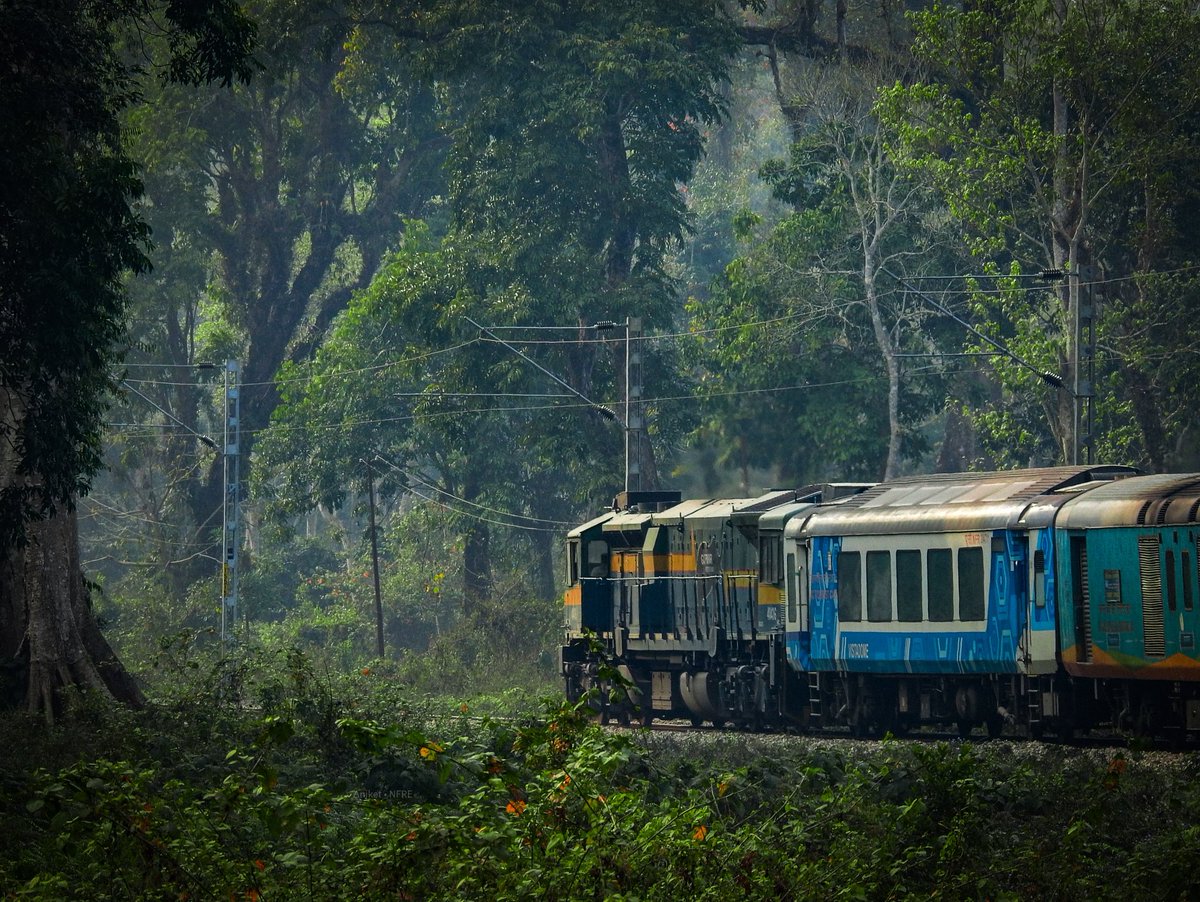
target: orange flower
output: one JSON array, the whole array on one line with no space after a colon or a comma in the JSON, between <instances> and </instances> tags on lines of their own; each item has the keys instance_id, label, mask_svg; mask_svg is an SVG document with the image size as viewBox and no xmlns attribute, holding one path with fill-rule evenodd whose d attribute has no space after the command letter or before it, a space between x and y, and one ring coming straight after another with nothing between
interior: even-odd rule
<instances>
[{"instance_id":1,"label":"orange flower","mask_svg":"<svg viewBox=\"0 0 1200 902\"><path fill-rule=\"evenodd\" d=\"M518 817L526 808L526 803L522 800L517 799L509 802L506 807L506 812Z\"/></svg>"},{"instance_id":2,"label":"orange flower","mask_svg":"<svg viewBox=\"0 0 1200 902\"><path fill-rule=\"evenodd\" d=\"M361 675L366 676L370 675L371 671L369 667L363 667L361 670Z\"/></svg>"},{"instance_id":3,"label":"orange flower","mask_svg":"<svg viewBox=\"0 0 1200 902\"><path fill-rule=\"evenodd\" d=\"M706 825L699 825L694 831L692 835L693 840L698 841L704 841L708 832Z\"/></svg>"},{"instance_id":4,"label":"orange flower","mask_svg":"<svg viewBox=\"0 0 1200 902\"><path fill-rule=\"evenodd\" d=\"M261 871L261 870L265 870L265 865L264 861L260 859L256 859L254 862L254 866Z\"/></svg>"}]
</instances>

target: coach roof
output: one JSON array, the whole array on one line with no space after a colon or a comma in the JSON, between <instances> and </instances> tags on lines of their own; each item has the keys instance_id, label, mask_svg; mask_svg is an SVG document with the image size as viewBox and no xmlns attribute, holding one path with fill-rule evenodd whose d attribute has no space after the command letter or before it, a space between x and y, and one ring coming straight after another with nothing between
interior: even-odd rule
<instances>
[{"instance_id":1,"label":"coach roof","mask_svg":"<svg viewBox=\"0 0 1200 902\"><path fill-rule=\"evenodd\" d=\"M1081 528L1111 526L1195 525L1200 507L1200 473L1185 474L1161 474L1141 476L1102 486L1064 505L1056 524L1063 528Z\"/></svg>"},{"instance_id":2,"label":"coach roof","mask_svg":"<svg viewBox=\"0 0 1200 902\"><path fill-rule=\"evenodd\" d=\"M1123 467L1058 467L1050 468L978 473L939 474L904 478L881 484L837 505L819 509L806 522L805 533L811 535L836 535L957 532L1017 527L1029 506L1042 496L1134 474L1136 470Z\"/></svg>"}]
</instances>

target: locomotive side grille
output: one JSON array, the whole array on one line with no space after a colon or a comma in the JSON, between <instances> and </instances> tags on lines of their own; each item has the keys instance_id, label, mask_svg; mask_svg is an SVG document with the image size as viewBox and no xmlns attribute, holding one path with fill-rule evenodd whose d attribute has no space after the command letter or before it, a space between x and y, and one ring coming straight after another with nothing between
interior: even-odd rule
<instances>
[{"instance_id":1,"label":"locomotive side grille","mask_svg":"<svg viewBox=\"0 0 1200 902\"><path fill-rule=\"evenodd\" d=\"M1157 512L1156 521L1160 525L1167 523L1167 515L1172 503L1173 499L1168 498L1163 500Z\"/></svg>"},{"instance_id":2,"label":"locomotive side grille","mask_svg":"<svg viewBox=\"0 0 1200 902\"><path fill-rule=\"evenodd\" d=\"M1143 611L1144 652L1147 657L1162 657L1165 653L1164 616L1162 593L1162 581L1159 548L1159 537L1155 535L1138 537L1139 564Z\"/></svg>"}]
</instances>

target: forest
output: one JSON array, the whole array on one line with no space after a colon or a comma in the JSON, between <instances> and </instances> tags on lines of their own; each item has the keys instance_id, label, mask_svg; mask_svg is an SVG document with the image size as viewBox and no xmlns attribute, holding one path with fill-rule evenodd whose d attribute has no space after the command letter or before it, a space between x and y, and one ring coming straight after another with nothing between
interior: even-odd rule
<instances>
[{"instance_id":1,"label":"forest","mask_svg":"<svg viewBox=\"0 0 1200 902\"><path fill-rule=\"evenodd\" d=\"M7 898L342 898L347 890L391 898L670 898L727 895L1004 897L1141 894L1200 844L1186 763L1164 776L1135 754L1037 764L993 750L885 745L858 762L836 751L771 752L731 739L705 762L601 730L562 700L557 668L565 531L605 510L622 488L680 490L684 497L754 496L771 487L1094 461L1164 472L1200 470L1200 272L1192 251L1200 230L1200 16L1179 0L999 0L990 4L847 0L9 0L1 4L0 171L0 708L10 765L0 777L0 893ZM1021 833L1022 819L1065 839L1054 848Z\"/></svg>"}]
</instances>

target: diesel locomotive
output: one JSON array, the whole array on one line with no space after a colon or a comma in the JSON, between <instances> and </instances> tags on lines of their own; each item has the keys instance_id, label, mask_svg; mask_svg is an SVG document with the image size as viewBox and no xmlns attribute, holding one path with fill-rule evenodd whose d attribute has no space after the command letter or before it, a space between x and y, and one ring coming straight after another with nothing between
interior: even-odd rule
<instances>
[{"instance_id":1,"label":"diesel locomotive","mask_svg":"<svg viewBox=\"0 0 1200 902\"><path fill-rule=\"evenodd\" d=\"M1064 738L1094 728L1181 739L1200 732L1200 474L1148 475L1120 466L1080 466L901 478L878 484L825 484L768 493L756 498L682 501L676 493L622 493L608 512L569 531L561 668L567 695L576 700L589 691L602 719L667 718L758 728L847 729L854 735L900 734L925 725Z\"/></svg>"}]
</instances>

